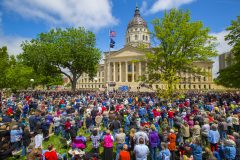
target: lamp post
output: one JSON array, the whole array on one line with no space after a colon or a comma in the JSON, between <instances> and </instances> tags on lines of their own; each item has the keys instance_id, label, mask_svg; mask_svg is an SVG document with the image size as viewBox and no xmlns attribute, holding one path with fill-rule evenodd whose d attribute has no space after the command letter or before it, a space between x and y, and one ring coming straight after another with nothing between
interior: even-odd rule
<instances>
[{"instance_id":1,"label":"lamp post","mask_svg":"<svg viewBox=\"0 0 240 160\"><path fill-rule=\"evenodd\" d=\"M96 87L98 78L96 77L93 78L95 83L95 88L98 88Z\"/></svg>"},{"instance_id":2,"label":"lamp post","mask_svg":"<svg viewBox=\"0 0 240 160\"><path fill-rule=\"evenodd\" d=\"M30 79L31 87L32 91L33 89L33 85L34 79Z\"/></svg>"}]
</instances>

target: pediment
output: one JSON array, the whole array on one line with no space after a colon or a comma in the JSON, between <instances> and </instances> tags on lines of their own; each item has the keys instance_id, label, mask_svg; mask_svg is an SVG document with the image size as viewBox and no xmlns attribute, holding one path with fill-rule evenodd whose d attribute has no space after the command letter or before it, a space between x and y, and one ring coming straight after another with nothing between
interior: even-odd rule
<instances>
[{"instance_id":1,"label":"pediment","mask_svg":"<svg viewBox=\"0 0 240 160\"><path fill-rule=\"evenodd\" d=\"M138 49L131 47L125 47L121 49L120 50L113 53L112 53L110 57L113 58L129 57L141 57L145 56L145 53L139 49Z\"/></svg>"}]
</instances>

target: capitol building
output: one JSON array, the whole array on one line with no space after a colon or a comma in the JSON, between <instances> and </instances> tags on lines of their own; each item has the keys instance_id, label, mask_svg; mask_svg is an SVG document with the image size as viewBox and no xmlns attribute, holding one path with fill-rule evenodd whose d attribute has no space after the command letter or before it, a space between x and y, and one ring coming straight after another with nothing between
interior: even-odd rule
<instances>
[{"instance_id":1,"label":"capitol building","mask_svg":"<svg viewBox=\"0 0 240 160\"><path fill-rule=\"evenodd\" d=\"M135 10L134 17L130 21L127 27L125 38L125 46L121 49L116 51L106 52L105 55L103 64L99 64L97 75L95 76L93 80L90 80L87 74L84 73L79 79L77 85L77 89L106 89L107 86L110 90L117 89L122 86L127 86L132 91L153 91L157 89L165 89L167 88L166 84L162 83L154 84L150 87L145 85L139 80L140 76L146 74L147 67L147 63L143 61L145 54L142 50L137 47L142 44L150 49L151 46L150 41L150 33L146 22L141 16L137 6ZM174 86L175 89L186 90L191 89L195 90L199 90L214 89L212 74L213 61L198 61L193 64L200 68L209 74L201 75L183 74L179 75L182 77L180 82Z\"/></svg>"}]
</instances>

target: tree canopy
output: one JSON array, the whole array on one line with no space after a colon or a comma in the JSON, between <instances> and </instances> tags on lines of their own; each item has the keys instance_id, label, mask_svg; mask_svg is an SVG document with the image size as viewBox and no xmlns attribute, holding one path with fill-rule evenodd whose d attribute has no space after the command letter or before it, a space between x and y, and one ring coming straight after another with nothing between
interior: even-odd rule
<instances>
[{"instance_id":1,"label":"tree canopy","mask_svg":"<svg viewBox=\"0 0 240 160\"><path fill-rule=\"evenodd\" d=\"M24 65L17 60L14 55L9 56L7 49L7 47L3 47L1 48L0 49L0 89L10 89L13 91L19 90L22 89L27 89L30 85L30 79L35 77L35 75L32 68Z\"/></svg>"},{"instance_id":2,"label":"tree canopy","mask_svg":"<svg viewBox=\"0 0 240 160\"><path fill-rule=\"evenodd\" d=\"M190 13L181 10L173 9L168 12L166 11L162 19L157 18L154 20L152 22L154 30L151 34L156 45L152 47L151 51L146 51L147 70L147 74L141 78L142 80L149 84L158 83L167 83L167 93L172 94L173 90L173 85L179 81L181 77L179 73L190 73L203 74L198 67L194 65L194 61L209 61L210 57L216 56L214 37L209 35L209 29L205 27L201 21L192 22L190 17Z\"/></svg>"},{"instance_id":3,"label":"tree canopy","mask_svg":"<svg viewBox=\"0 0 240 160\"><path fill-rule=\"evenodd\" d=\"M59 74L63 74L68 77L72 85L72 90L75 91L77 81L82 74L87 73L92 79L97 71L98 64L101 58L101 54L99 50L95 47L96 43L95 35L91 32L81 27L78 28L68 28L64 30L59 28L60 29L53 29L46 33L39 34L37 38L30 41L27 41L22 44L23 52L21 56L24 63L33 67L34 71L38 72L45 76L58 76Z\"/></svg>"},{"instance_id":4,"label":"tree canopy","mask_svg":"<svg viewBox=\"0 0 240 160\"><path fill-rule=\"evenodd\" d=\"M233 58L229 59L226 59L232 61L231 64L231 65L224 69L219 72L219 75L216 80L217 83L227 87L240 88L240 17L239 15L235 21L234 19L231 23L231 26L227 27L227 29L226 30L230 32L228 33L230 34L226 35L225 40L229 42L227 43L233 47L231 51L231 54L233 54Z\"/></svg>"}]
</instances>

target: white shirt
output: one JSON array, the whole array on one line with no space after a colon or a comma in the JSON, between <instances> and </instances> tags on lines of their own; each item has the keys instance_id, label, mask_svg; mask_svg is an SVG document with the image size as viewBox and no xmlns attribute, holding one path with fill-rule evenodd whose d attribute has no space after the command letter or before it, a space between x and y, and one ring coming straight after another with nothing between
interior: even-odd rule
<instances>
[{"instance_id":1,"label":"white shirt","mask_svg":"<svg viewBox=\"0 0 240 160\"><path fill-rule=\"evenodd\" d=\"M41 134L37 134L34 139L35 139L35 148L39 148L40 147L41 148L42 147L43 135Z\"/></svg>"}]
</instances>

